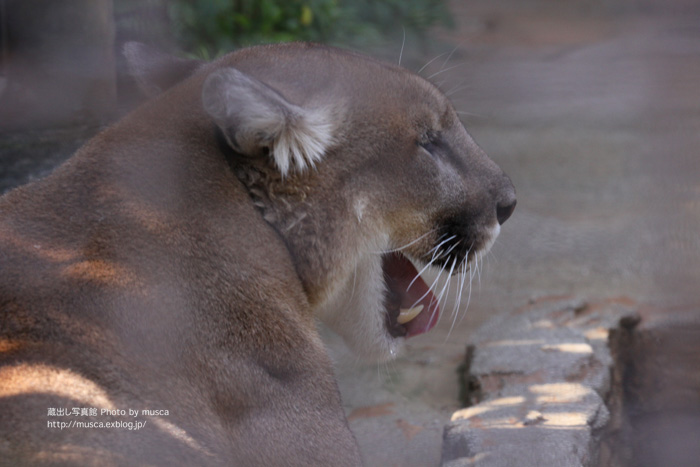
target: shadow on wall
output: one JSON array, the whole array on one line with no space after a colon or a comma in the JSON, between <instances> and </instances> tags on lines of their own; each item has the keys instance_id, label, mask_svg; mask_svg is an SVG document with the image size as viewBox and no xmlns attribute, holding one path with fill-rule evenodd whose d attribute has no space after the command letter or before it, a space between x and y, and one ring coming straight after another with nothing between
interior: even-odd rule
<instances>
[{"instance_id":1,"label":"shadow on wall","mask_svg":"<svg viewBox=\"0 0 700 467\"><path fill-rule=\"evenodd\" d=\"M47 2L39 0L0 0L0 16L2 49L0 74L4 76L0 85L0 131L61 126L89 122L101 121L113 111L116 101L114 42L115 32L111 0L80 0Z\"/></svg>"},{"instance_id":2,"label":"shadow on wall","mask_svg":"<svg viewBox=\"0 0 700 467\"><path fill-rule=\"evenodd\" d=\"M113 120L117 114L117 60L115 43L116 33L112 0L0 0L0 194L14 187L46 175L67 158L106 123Z\"/></svg>"}]
</instances>

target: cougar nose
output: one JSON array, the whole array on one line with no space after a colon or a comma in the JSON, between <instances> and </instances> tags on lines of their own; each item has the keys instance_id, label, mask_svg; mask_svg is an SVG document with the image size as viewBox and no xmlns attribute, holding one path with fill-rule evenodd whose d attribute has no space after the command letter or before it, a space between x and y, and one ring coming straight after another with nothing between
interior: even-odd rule
<instances>
[{"instance_id":1,"label":"cougar nose","mask_svg":"<svg viewBox=\"0 0 700 467\"><path fill-rule=\"evenodd\" d=\"M497 219L499 224L502 225L512 214L515 208L517 201L514 194L512 194L506 199L502 200L497 203L496 210Z\"/></svg>"}]
</instances>

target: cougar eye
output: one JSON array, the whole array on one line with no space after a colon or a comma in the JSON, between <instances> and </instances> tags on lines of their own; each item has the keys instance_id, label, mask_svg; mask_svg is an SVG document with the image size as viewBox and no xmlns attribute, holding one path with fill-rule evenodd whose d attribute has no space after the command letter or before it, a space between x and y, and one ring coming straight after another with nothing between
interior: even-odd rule
<instances>
[{"instance_id":1,"label":"cougar eye","mask_svg":"<svg viewBox=\"0 0 700 467\"><path fill-rule=\"evenodd\" d=\"M419 143L420 146L432 155L434 155L437 148L437 147L434 142L429 141L425 141L427 142L423 142Z\"/></svg>"},{"instance_id":2,"label":"cougar eye","mask_svg":"<svg viewBox=\"0 0 700 467\"><path fill-rule=\"evenodd\" d=\"M429 153L433 157L437 155L439 140L439 133L430 131L426 135L418 144Z\"/></svg>"}]
</instances>

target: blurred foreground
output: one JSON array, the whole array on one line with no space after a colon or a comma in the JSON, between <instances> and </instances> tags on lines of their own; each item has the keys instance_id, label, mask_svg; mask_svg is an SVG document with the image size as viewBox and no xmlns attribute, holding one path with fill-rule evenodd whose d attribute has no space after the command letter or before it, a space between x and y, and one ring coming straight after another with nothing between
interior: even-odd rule
<instances>
[{"instance_id":1,"label":"blurred foreground","mask_svg":"<svg viewBox=\"0 0 700 467\"><path fill-rule=\"evenodd\" d=\"M465 346L483 323L503 317L534 299L551 296L575 296L590 300L623 298L642 310L645 321L663 320L665 315L683 316L683 323L700 323L700 68L700 4L690 0L549 1L541 0L456 0L451 3L456 30L434 32L433 54L422 56L408 42L403 64L416 71L435 58L422 72L451 96L469 131L490 156L511 176L518 193L518 206L472 284L470 306L453 321L448 309L436 330L409 342L407 356L383 366L358 364L333 337L329 337L349 418L369 466L422 466L439 464L443 425L460 406L456 367L464 360ZM69 110L79 125L78 131L61 129L0 136L0 192L49 171L112 116L103 108L114 106L115 93L122 97L124 84L103 81L101 71L119 66L119 57L107 54L90 75L77 76L75 85L41 116L26 109L10 115L8 101L20 101L43 107L34 94L23 94L0 77L0 127L10 128L32 118L51 122L54 109ZM640 420L634 438L638 465L664 465L664 442L680 431L698 433L700 425L692 413L678 423L659 412ZM692 356L700 354L700 339L683 334L673 353L684 361L669 359L664 364L671 369L681 369L692 380L700 371ZM673 393L647 371L645 384ZM400 35L389 49L398 61L402 43ZM72 62L56 57L64 72L71 76ZM91 32L96 38L112 34L107 26ZM51 76L46 75L38 91L50 90ZM94 88L77 85L92 81ZM94 39L94 48L106 46Z\"/></svg>"}]
</instances>

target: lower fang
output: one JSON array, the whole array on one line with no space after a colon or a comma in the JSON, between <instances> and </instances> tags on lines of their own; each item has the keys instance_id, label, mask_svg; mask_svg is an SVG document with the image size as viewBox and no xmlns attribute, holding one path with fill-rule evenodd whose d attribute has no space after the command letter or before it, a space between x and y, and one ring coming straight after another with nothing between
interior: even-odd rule
<instances>
[{"instance_id":1,"label":"lower fang","mask_svg":"<svg viewBox=\"0 0 700 467\"><path fill-rule=\"evenodd\" d=\"M400 324L405 324L409 322L415 318L423 309L425 307L421 304L416 307L408 309L400 309L400 312L396 321Z\"/></svg>"}]
</instances>

